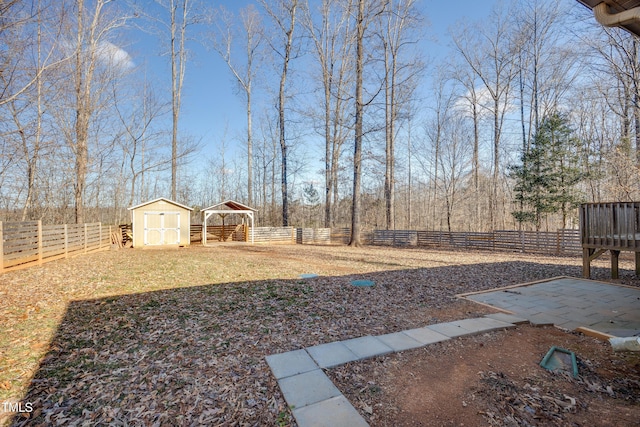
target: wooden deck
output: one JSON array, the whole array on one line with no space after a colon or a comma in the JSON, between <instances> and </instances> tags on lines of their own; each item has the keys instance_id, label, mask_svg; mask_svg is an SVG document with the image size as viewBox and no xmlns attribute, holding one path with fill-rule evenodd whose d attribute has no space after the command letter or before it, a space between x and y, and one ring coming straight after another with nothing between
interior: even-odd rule
<instances>
[{"instance_id":1,"label":"wooden deck","mask_svg":"<svg viewBox=\"0 0 640 427\"><path fill-rule=\"evenodd\" d=\"M636 268L636 274L640 276L640 202L616 202L614 203L595 203L583 204L580 208L580 220L581 240L583 251L583 276L586 278L590 277L590 263L608 250L611 254L611 264L612 278L618 278L618 258L621 251L635 252Z\"/></svg>"}]
</instances>

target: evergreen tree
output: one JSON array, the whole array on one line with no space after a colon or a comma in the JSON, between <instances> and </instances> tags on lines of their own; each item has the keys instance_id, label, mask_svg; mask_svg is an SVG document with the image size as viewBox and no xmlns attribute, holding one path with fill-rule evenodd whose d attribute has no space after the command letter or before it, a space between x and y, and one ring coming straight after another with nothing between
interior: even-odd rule
<instances>
[{"instance_id":1,"label":"evergreen tree","mask_svg":"<svg viewBox=\"0 0 640 427\"><path fill-rule=\"evenodd\" d=\"M516 182L514 189L516 202L521 208L511 213L519 223L533 223L538 231L541 227L542 221L548 214L561 212L563 226L565 228L570 211L576 208L583 201L584 197L577 188L577 184L585 178L586 174L581 171L579 151L580 143L573 133L567 117L558 113L554 113L544 118L535 136L529 151L522 154L521 158L522 164L510 166L511 176Z\"/></svg>"}]
</instances>

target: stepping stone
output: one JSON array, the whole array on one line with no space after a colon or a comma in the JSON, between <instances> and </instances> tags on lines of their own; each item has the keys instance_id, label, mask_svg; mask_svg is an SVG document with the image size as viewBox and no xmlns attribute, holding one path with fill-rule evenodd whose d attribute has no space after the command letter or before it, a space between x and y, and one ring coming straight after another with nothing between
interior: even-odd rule
<instances>
[{"instance_id":1,"label":"stepping stone","mask_svg":"<svg viewBox=\"0 0 640 427\"><path fill-rule=\"evenodd\" d=\"M388 334L377 337L378 339L391 348L396 352L417 348L423 346L423 344L410 336L403 332L398 332L396 333Z\"/></svg>"},{"instance_id":2,"label":"stepping stone","mask_svg":"<svg viewBox=\"0 0 640 427\"><path fill-rule=\"evenodd\" d=\"M368 424L365 420L343 395L342 395L300 408L294 408L292 412L296 420L299 427L367 427Z\"/></svg>"},{"instance_id":3,"label":"stepping stone","mask_svg":"<svg viewBox=\"0 0 640 427\"><path fill-rule=\"evenodd\" d=\"M518 324L522 324L530 322L526 319L509 314L503 313L493 313L485 316L485 317L517 325Z\"/></svg>"},{"instance_id":4,"label":"stepping stone","mask_svg":"<svg viewBox=\"0 0 640 427\"><path fill-rule=\"evenodd\" d=\"M420 328L403 331L405 334L419 342L423 345L426 345L450 339L449 337L426 327Z\"/></svg>"},{"instance_id":5,"label":"stepping stone","mask_svg":"<svg viewBox=\"0 0 640 427\"><path fill-rule=\"evenodd\" d=\"M455 322L450 322L430 325L426 327L445 336L452 338L471 334L472 332L465 328L460 325L459 321Z\"/></svg>"},{"instance_id":6,"label":"stepping stone","mask_svg":"<svg viewBox=\"0 0 640 427\"><path fill-rule=\"evenodd\" d=\"M319 368L318 366L304 349L266 356L266 360L276 379L279 379L311 371Z\"/></svg>"},{"instance_id":7,"label":"stepping stone","mask_svg":"<svg viewBox=\"0 0 640 427\"><path fill-rule=\"evenodd\" d=\"M340 396L340 392L330 379L326 376L322 370L318 369L312 371L280 379L278 383L283 394L289 406L295 408L299 408L326 400L333 397Z\"/></svg>"},{"instance_id":8,"label":"stepping stone","mask_svg":"<svg viewBox=\"0 0 640 427\"><path fill-rule=\"evenodd\" d=\"M517 327L512 323L485 317L480 318L472 319L467 319L466 323L463 323L463 327L470 330L470 326L474 326L477 325L477 332L482 332L491 330L502 329L509 329ZM484 327L484 329L480 328Z\"/></svg>"},{"instance_id":9,"label":"stepping stone","mask_svg":"<svg viewBox=\"0 0 640 427\"><path fill-rule=\"evenodd\" d=\"M360 359L356 354L355 354L341 342L334 342L310 347L306 349L309 354L321 368L329 368Z\"/></svg>"},{"instance_id":10,"label":"stepping stone","mask_svg":"<svg viewBox=\"0 0 640 427\"><path fill-rule=\"evenodd\" d=\"M344 341L341 342L359 358L357 359L363 359L386 354L393 352L393 349L385 344L376 337L370 336L366 336Z\"/></svg>"}]
</instances>

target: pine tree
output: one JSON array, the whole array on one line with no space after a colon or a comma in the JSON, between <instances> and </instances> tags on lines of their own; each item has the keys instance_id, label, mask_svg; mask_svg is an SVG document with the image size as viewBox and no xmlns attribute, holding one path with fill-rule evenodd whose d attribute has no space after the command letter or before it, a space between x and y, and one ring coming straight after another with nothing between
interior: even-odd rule
<instances>
[{"instance_id":1,"label":"pine tree","mask_svg":"<svg viewBox=\"0 0 640 427\"><path fill-rule=\"evenodd\" d=\"M583 201L584 197L577 188L577 184L586 178L586 174L581 171L579 151L580 141L574 136L567 117L558 113L554 113L544 118L528 152L524 152L521 157L521 165L515 165L510 167L512 177L516 182L514 189L516 202L521 208L511 213L519 223L533 223L538 231L543 219L549 214L561 212L563 227L566 227L569 213Z\"/></svg>"}]
</instances>

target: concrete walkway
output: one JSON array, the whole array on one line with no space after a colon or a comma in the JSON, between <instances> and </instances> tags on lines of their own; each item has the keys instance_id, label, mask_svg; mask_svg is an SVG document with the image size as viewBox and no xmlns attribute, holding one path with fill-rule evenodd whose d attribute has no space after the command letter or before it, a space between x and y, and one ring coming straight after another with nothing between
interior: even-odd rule
<instances>
[{"instance_id":1,"label":"concrete walkway","mask_svg":"<svg viewBox=\"0 0 640 427\"><path fill-rule=\"evenodd\" d=\"M509 313L495 313L484 317L437 324L380 336L368 336L323 344L293 351L266 356L266 360L297 422L300 427L350 427L369 426L365 420L330 380L323 370L354 361L420 347L457 337L476 334L499 329L513 328L517 324L529 322L541 325L551 324L570 330L582 327L617 336L629 336L640 335L640 289L588 280L563 277L540 282L462 295L466 299L495 307Z\"/></svg>"},{"instance_id":2,"label":"concrete walkway","mask_svg":"<svg viewBox=\"0 0 640 427\"><path fill-rule=\"evenodd\" d=\"M532 324L550 324L570 330L585 328L620 337L640 335L640 288L636 288L582 279L564 277L541 282L471 294L460 295L465 298L510 312L516 316L528 319Z\"/></svg>"},{"instance_id":3,"label":"concrete walkway","mask_svg":"<svg viewBox=\"0 0 640 427\"><path fill-rule=\"evenodd\" d=\"M457 337L476 334L499 329L513 328L518 323L523 323L527 320L500 313L479 318L469 319L445 323L378 336L368 336L318 345L298 350L266 356L266 360L278 382L280 388L297 422L300 427L350 427L369 426L365 420L330 380L323 370L351 362L391 353L420 347Z\"/></svg>"}]
</instances>

